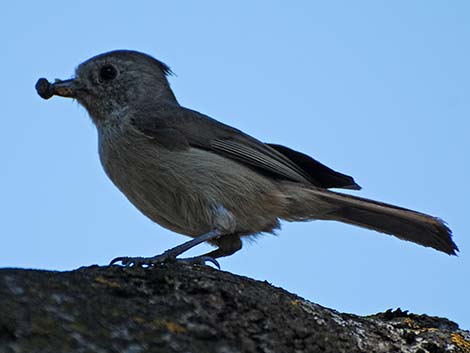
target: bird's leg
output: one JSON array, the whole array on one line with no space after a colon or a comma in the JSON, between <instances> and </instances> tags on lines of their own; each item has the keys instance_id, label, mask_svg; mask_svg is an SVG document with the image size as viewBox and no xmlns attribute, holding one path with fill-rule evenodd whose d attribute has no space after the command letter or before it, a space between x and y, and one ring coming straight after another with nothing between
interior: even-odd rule
<instances>
[{"instance_id":1,"label":"bird's leg","mask_svg":"<svg viewBox=\"0 0 470 353\"><path fill-rule=\"evenodd\" d=\"M242 242L239 235L235 233L231 234L225 234L221 237L212 242L213 244L218 246L218 248L214 250L203 255L203 256L207 256L213 258L217 258L222 257L229 256L236 252L242 248Z\"/></svg>"},{"instance_id":2,"label":"bird's leg","mask_svg":"<svg viewBox=\"0 0 470 353\"><path fill-rule=\"evenodd\" d=\"M210 254L189 258L177 259L177 257L192 248L204 242L215 239L221 236L221 232L216 229L184 243L173 248L167 250L161 254L151 257L117 257L111 261L110 265L120 262L126 267L130 267L134 266L139 267L152 267L158 264L169 262L173 262L180 261L190 263L204 264L207 262L211 262L219 268L221 267L218 262Z\"/></svg>"},{"instance_id":3,"label":"bird's leg","mask_svg":"<svg viewBox=\"0 0 470 353\"><path fill-rule=\"evenodd\" d=\"M224 234L223 237L218 238L213 240L213 244L218 246L218 248L205 254L195 257L190 258L176 259L178 261L189 263L203 264L207 261L214 263L220 270L220 267L215 259L221 257L229 256L242 248L242 242L238 234Z\"/></svg>"}]
</instances>

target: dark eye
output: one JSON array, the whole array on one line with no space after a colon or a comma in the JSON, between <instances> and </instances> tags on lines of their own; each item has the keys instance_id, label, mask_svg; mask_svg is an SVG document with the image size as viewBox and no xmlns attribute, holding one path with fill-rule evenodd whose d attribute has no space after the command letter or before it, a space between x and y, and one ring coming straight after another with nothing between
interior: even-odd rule
<instances>
[{"instance_id":1,"label":"dark eye","mask_svg":"<svg viewBox=\"0 0 470 353\"><path fill-rule=\"evenodd\" d=\"M111 65L104 65L100 70L99 75L101 80L104 81L110 81L114 79L117 75L117 71L115 67Z\"/></svg>"}]
</instances>

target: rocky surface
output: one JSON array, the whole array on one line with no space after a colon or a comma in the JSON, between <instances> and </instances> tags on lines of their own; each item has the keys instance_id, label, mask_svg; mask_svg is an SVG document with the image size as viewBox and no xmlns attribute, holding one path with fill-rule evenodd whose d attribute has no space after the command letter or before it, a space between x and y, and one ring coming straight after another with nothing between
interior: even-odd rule
<instances>
[{"instance_id":1,"label":"rocky surface","mask_svg":"<svg viewBox=\"0 0 470 353\"><path fill-rule=\"evenodd\" d=\"M399 309L364 317L341 313L310 302L269 284L203 266L192 266L181 264L170 264L151 269L93 266L68 272L10 269L0 270L0 352L41 352L62 353L71 352L134 353L147 352L202 353L335 352L433 352L470 352L470 332L459 330L458 325L446 319L408 313Z\"/></svg>"}]
</instances>

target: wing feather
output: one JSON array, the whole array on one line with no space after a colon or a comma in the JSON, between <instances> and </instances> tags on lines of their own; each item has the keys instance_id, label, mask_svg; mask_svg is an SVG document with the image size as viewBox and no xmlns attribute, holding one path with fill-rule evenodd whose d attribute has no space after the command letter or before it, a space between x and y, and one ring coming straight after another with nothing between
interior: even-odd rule
<instances>
[{"instance_id":1,"label":"wing feather","mask_svg":"<svg viewBox=\"0 0 470 353\"><path fill-rule=\"evenodd\" d=\"M190 146L207 150L241 162L278 178L285 179L297 182L307 183L326 188L330 187L359 188L352 178L343 174L336 172L316 161L312 158L283 146L266 144L236 129L195 111L178 106L169 104L160 106L142 107L142 111L131 121L136 129L168 148L182 148Z\"/></svg>"}]
</instances>

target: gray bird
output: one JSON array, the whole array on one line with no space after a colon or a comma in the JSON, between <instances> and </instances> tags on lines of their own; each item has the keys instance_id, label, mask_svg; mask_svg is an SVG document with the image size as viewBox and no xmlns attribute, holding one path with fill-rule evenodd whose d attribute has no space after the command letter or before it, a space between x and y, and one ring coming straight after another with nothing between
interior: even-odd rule
<instances>
[{"instance_id":1,"label":"gray bird","mask_svg":"<svg viewBox=\"0 0 470 353\"><path fill-rule=\"evenodd\" d=\"M35 86L39 94L44 100L54 95L74 98L85 107L97 129L100 159L106 173L112 181L143 214L164 227L194 239L154 257L118 257L111 262L131 266L153 266L162 262L179 260L200 263L211 261L218 265L216 258L231 255L242 248L242 237L272 232L280 227L280 221L334 220L370 229L454 255L458 249L452 239L450 229L438 218L414 211L380 202L327 190L331 188L360 189L352 177L337 172L306 155L284 146L262 142L234 128L193 110L180 106L172 92L167 78L172 72L167 65L143 53L125 50L118 50L96 56L79 65L73 79L51 83L42 77ZM185 251L202 242L208 242L217 247L214 251L194 258L176 259Z\"/></svg>"}]
</instances>

